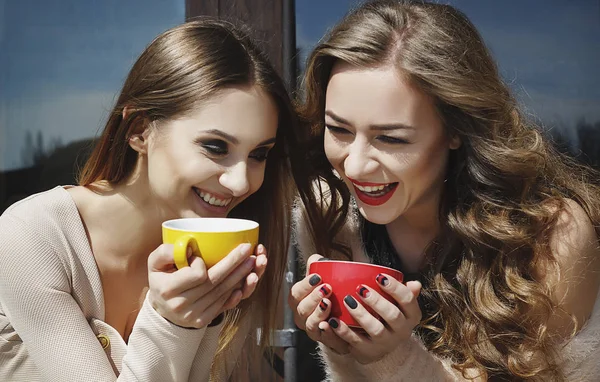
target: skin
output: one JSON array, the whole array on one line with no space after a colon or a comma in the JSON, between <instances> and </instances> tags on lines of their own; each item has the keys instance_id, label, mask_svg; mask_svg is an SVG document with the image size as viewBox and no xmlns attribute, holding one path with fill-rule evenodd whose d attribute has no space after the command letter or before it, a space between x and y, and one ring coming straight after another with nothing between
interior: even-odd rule
<instances>
[{"instance_id":1,"label":"skin","mask_svg":"<svg viewBox=\"0 0 600 382\"><path fill-rule=\"evenodd\" d=\"M330 163L344 181L356 200L360 213L371 222L385 225L393 245L407 272L418 272L423 262L425 248L439 233L438 212L449 152L461 145L460 139L448 135L436 111L433 100L413 86L394 67L358 68L338 62L333 68L326 92L324 148ZM308 275L293 286L288 301L294 312L296 324L314 340L321 342L337 353L350 354L359 362L365 364L376 361L393 351L411 336L422 315L416 299L422 285L414 280L403 285L387 275L388 283L381 287L398 302L396 307L370 288L365 297L358 297L354 310L345 302L346 307L364 331L355 331L336 319L329 319L331 285L325 284L330 293L322 294L320 275L315 283L314 273ZM574 314L580 327L591 314L597 295L585 292L600 289L600 251L596 234L588 217L577 203L569 201L555 229L551 246L559 266L557 272L540 269L540 281L554 288L553 298L559 302L564 314L554 316L549 328L559 341L565 339L574 327L568 314ZM370 186L397 184L394 193L385 203L378 205L364 201L358 186L364 187L366 183ZM379 321L364 309L366 304L384 319ZM315 254L309 258L307 268L322 256ZM354 259L364 259L362 254L353 253Z\"/></svg>"},{"instance_id":2,"label":"skin","mask_svg":"<svg viewBox=\"0 0 600 382\"><path fill-rule=\"evenodd\" d=\"M145 127L141 133L130 138L129 144L138 154L138 160L131 176L120 184L112 186L101 181L88 187L73 187L68 189L79 209L102 280L106 314L105 321L116 329L127 340L146 292L150 303L164 317L178 326L200 328L206 326L220 313L233 307L252 294L267 265L266 249L260 244L252 255L249 245L242 244L209 270L198 256L189 256L189 266L178 270L174 266L172 245L161 244L161 225L163 221L176 218L205 217L225 217L233 208L259 189L263 181L267 154L274 144L278 121L277 108L269 96L257 87L225 89L184 116ZM222 201L220 206L210 205L199 196L199 192L208 193Z\"/></svg>"}]
</instances>

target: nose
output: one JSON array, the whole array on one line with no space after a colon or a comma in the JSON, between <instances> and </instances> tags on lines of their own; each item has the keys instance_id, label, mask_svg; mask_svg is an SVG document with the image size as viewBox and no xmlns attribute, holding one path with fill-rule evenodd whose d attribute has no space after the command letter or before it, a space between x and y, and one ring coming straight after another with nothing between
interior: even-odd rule
<instances>
[{"instance_id":1,"label":"nose","mask_svg":"<svg viewBox=\"0 0 600 382\"><path fill-rule=\"evenodd\" d=\"M373 156L371 152L373 148L366 142L356 139L350 146L349 144L347 155L344 161L344 170L347 177L361 180L367 178L367 176L375 172L379 165L378 161Z\"/></svg>"},{"instance_id":2,"label":"nose","mask_svg":"<svg viewBox=\"0 0 600 382\"><path fill-rule=\"evenodd\" d=\"M247 163L244 161L239 161L233 165L228 167L226 171L221 174L219 181L224 187L231 191L234 197L239 197L244 195L248 192L250 187L249 182Z\"/></svg>"}]
</instances>

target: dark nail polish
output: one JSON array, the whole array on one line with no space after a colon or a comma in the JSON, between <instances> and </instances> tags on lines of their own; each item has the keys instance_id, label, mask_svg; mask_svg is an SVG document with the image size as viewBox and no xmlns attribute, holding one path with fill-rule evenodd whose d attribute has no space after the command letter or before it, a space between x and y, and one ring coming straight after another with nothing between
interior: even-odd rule
<instances>
[{"instance_id":1,"label":"dark nail polish","mask_svg":"<svg viewBox=\"0 0 600 382\"><path fill-rule=\"evenodd\" d=\"M323 257L317 260L318 261L328 261L329 259L325 257Z\"/></svg>"},{"instance_id":2,"label":"dark nail polish","mask_svg":"<svg viewBox=\"0 0 600 382\"><path fill-rule=\"evenodd\" d=\"M358 305L356 300L350 295L347 295L344 299L345 303L352 309L358 308L357 307Z\"/></svg>"},{"instance_id":3,"label":"dark nail polish","mask_svg":"<svg viewBox=\"0 0 600 382\"><path fill-rule=\"evenodd\" d=\"M326 296L330 293L330 289L325 285L324 285L320 288L320 292L324 298Z\"/></svg>"},{"instance_id":4,"label":"dark nail polish","mask_svg":"<svg viewBox=\"0 0 600 382\"><path fill-rule=\"evenodd\" d=\"M378 274L376 277L376 281L381 285L383 286L387 286L389 283L389 281L387 277L382 274Z\"/></svg>"},{"instance_id":5,"label":"dark nail polish","mask_svg":"<svg viewBox=\"0 0 600 382\"><path fill-rule=\"evenodd\" d=\"M357 288L357 292L362 298L366 298L368 297L370 293L368 289L363 285L359 285Z\"/></svg>"},{"instance_id":6,"label":"dark nail polish","mask_svg":"<svg viewBox=\"0 0 600 382\"><path fill-rule=\"evenodd\" d=\"M321 301L319 304L320 309L323 311L325 311L328 307L327 303L322 300Z\"/></svg>"},{"instance_id":7,"label":"dark nail polish","mask_svg":"<svg viewBox=\"0 0 600 382\"><path fill-rule=\"evenodd\" d=\"M335 318L330 318L328 322L331 327L335 329L337 329L339 327L339 323L338 322Z\"/></svg>"},{"instance_id":8,"label":"dark nail polish","mask_svg":"<svg viewBox=\"0 0 600 382\"><path fill-rule=\"evenodd\" d=\"M318 284L321 280L320 276L315 274L316 275L311 276L309 280L309 284L312 286L314 286Z\"/></svg>"}]
</instances>

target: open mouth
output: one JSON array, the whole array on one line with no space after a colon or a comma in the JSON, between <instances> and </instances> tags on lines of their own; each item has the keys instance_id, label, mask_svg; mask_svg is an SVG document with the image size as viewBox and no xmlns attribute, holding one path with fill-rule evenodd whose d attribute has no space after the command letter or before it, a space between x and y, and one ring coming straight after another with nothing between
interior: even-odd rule
<instances>
[{"instance_id":1,"label":"open mouth","mask_svg":"<svg viewBox=\"0 0 600 382\"><path fill-rule=\"evenodd\" d=\"M213 208L224 209L228 207L231 202L233 198L226 198L226 199L221 196L209 193L209 192L201 190L197 188L193 187L193 189L197 196L206 204Z\"/></svg>"},{"instance_id":2,"label":"open mouth","mask_svg":"<svg viewBox=\"0 0 600 382\"><path fill-rule=\"evenodd\" d=\"M397 188L399 182L389 183L370 183L360 182L350 179L354 188L358 199L366 204L374 206L382 205L390 199Z\"/></svg>"}]
</instances>

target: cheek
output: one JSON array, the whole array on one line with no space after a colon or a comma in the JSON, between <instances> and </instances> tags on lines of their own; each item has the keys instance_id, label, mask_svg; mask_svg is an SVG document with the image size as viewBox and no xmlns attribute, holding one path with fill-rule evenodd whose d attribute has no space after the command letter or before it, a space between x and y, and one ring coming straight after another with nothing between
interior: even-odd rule
<instances>
[{"instance_id":1,"label":"cheek","mask_svg":"<svg viewBox=\"0 0 600 382\"><path fill-rule=\"evenodd\" d=\"M249 189L249 194L255 193L262 185L264 181L265 177L266 166L258 166L257 164L256 168L249 169L248 175Z\"/></svg>"},{"instance_id":2,"label":"cheek","mask_svg":"<svg viewBox=\"0 0 600 382\"><path fill-rule=\"evenodd\" d=\"M324 151L327 158L332 165L339 168L341 165L345 156L344 155L344 147L338 142L330 136L327 132L324 139Z\"/></svg>"}]
</instances>

